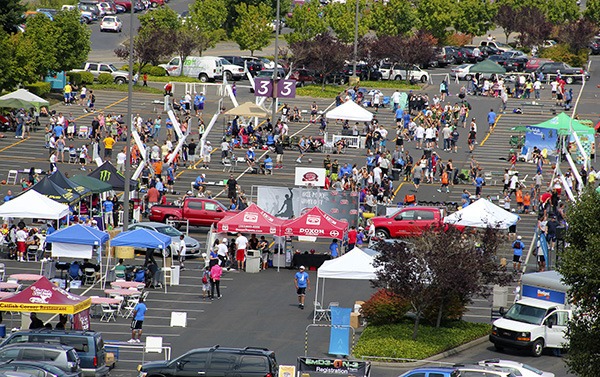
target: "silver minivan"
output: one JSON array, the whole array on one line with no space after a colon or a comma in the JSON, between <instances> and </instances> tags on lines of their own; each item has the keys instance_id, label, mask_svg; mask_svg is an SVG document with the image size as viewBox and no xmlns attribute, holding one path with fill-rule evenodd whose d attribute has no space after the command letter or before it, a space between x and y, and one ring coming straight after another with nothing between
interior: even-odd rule
<instances>
[{"instance_id":1,"label":"silver minivan","mask_svg":"<svg viewBox=\"0 0 600 377\"><path fill-rule=\"evenodd\" d=\"M32 361L41 362L53 365L72 375L76 374L81 377L82 373L79 356L73 347L59 344L37 343L15 343L0 348L0 362L17 361Z\"/></svg>"}]
</instances>

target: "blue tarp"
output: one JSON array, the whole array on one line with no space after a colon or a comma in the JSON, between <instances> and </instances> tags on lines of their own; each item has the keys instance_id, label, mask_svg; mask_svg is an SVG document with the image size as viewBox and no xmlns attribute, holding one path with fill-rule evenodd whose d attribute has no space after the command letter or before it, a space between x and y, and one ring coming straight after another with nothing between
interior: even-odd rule
<instances>
[{"instance_id":1,"label":"blue tarp","mask_svg":"<svg viewBox=\"0 0 600 377\"><path fill-rule=\"evenodd\" d=\"M171 237L151 230L139 228L132 231L123 232L111 240L111 246L128 246L140 248L145 248L166 249L167 246L171 244Z\"/></svg>"},{"instance_id":2,"label":"blue tarp","mask_svg":"<svg viewBox=\"0 0 600 377\"><path fill-rule=\"evenodd\" d=\"M96 229L88 226L84 226L80 224L76 224L59 230L46 237L46 242L50 243L55 242L74 244L88 245L99 246L108 241L109 237L108 233Z\"/></svg>"}]
</instances>

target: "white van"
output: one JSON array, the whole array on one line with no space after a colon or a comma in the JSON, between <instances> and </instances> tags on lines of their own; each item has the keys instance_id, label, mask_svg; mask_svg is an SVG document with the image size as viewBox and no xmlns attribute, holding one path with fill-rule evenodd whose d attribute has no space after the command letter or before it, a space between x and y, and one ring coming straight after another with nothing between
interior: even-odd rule
<instances>
[{"instance_id":1,"label":"white van","mask_svg":"<svg viewBox=\"0 0 600 377\"><path fill-rule=\"evenodd\" d=\"M213 81L218 79L222 79L223 75L222 58L211 56L188 56L185 60L183 64L181 64L181 57L174 57L166 64L159 65L164 68L169 76L180 76L183 68L183 75L185 76L197 78L202 82Z\"/></svg>"},{"instance_id":2,"label":"white van","mask_svg":"<svg viewBox=\"0 0 600 377\"><path fill-rule=\"evenodd\" d=\"M496 349L512 348L529 351L533 356L540 357L544 348L568 348L568 341L565 335L567 323L572 317L572 309L567 295L568 287L562 283L562 276L555 271L547 271L538 273L524 274L520 286L521 298L506 312L500 307L501 318L494 321L489 340L494 344Z\"/></svg>"}]
</instances>

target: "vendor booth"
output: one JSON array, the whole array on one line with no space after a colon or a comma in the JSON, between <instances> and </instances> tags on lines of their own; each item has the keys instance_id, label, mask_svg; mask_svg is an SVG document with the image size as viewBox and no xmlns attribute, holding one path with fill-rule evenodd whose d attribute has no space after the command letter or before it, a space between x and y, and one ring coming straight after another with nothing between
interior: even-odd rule
<instances>
[{"instance_id":1,"label":"vendor booth","mask_svg":"<svg viewBox=\"0 0 600 377\"><path fill-rule=\"evenodd\" d=\"M25 89L19 89L15 91L4 95L0 97L0 107L5 108L22 108L26 109L35 108L39 112L42 107L48 107L50 106L49 102L42 98L30 92Z\"/></svg>"},{"instance_id":2,"label":"vendor booth","mask_svg":"<svg viewBox=\"0 0 600 377\"><path fill-rule=\"evenodd\" d=\"M77 192L73 191L69 191L66 189L53 182L46 176L38 182L31 187L30 190L33 190L48 197L49 198L60 203L69 204L73 204L80 200L81 196Z\"/></svg>"},{"instance_id":3,"label":"vendor booth","mask_svg":"<svg viewBox=\"0 0 600 377\"><path fill-rule=\"evenodd\" d=\"M376 279L376 269L373 265L374 258L358 248L354 248L339 258L324 262L322 266L317 271L317 279L315 291L315 300L314 304L315 310L313 313L313 323L316 322L317 314L317 310L323 310L324 301L325 279L371 280ZM319 285L321 285L321 294L319 299Z\"/></svg>"},{"instance_id":4,"label":"vendor booth","mask_svg":"<svg viewBox=\"0 0 600 377\"><path fill-rule=\"evenodd\" d=\"M24 290L6 298L0 299L0 311L17 312L45 313L54 314L73 315L72 323L73 329L82 330L89 330L90 326L89 309L91 305L91 298L76 295L56 286L45 277L43 277Z\"/></svg>"},{"instance_id":5,"label":"vendor booth","mask_svg":"<svg viewBox=\"0 0 600 377\"><path fill-rule=\"evenodd\" d=\"M141 228L121 233L115 237L110 242L110 246L127 246L139 249L156 249L160 251L163 257L162 277L165 293L167 292L167 277L172 280L169 282L175 286L175 280L178 285L179 277L179 266L167 266L166 254L164 251L171 247L171 256L174 254L173 249L176 245L171 246L171 237L152 230ZM106 271L109 271L110 261L110 252L107 260ZM158 277L154 276L155 280Z\"/></svg>"},{"instance_id":6,"label":"vendor booth","mask_svg":"<svg viewBox=\"0 0 600 377\"><path fill-rule=\"evenodd\" d=\"M353 101L346 101L346 102L327 112L326 114L326 118L331 119L339 119L357 122L370 122L373 118L373 113L365 109Z\"/></svg>"},{"instance_id":7,"label":"vendor booth","mask_svg":"<svg viewBox=\"0 0 600 377\"><path fill-rule=\"evenodd\" d=\"M110 161L106 161L89 174L87 175L109 184L110 184L115 191L124 191L125 185L125 178L115 167ZM133 180L130 180L130 189L134 191L137 187L137 181Z\"/></svg>"},{"instance_id":8,"label":"vendor booth","mask_svg":"<svg viewBox=\"0 0 600 377\"><path fill-rule=\"evenodd\" d=\"M108 183L92 177L84 175L75 175L69 179L76 184L84 187L91 191L92 193L97 194L110 191L114 188Z\"/></svg>"},{"instance_id":9,"label":"vendor booth","mask_svg":"<svg viewBox=\"0 0 600 377\"><path fill-rule=\"evenodd\" d=\"M58 220L70 214L68 206L57 202L33 190L27 190L22 194L1 205L0 208L0 217L21 218L46 219L53 219Z\"/></svg>"},{"instance_id":10,"label":"vendor booth","mask_svg":"<svg viewBox=\"0 0 600 377\"><path fill-rule=\"evenodd\" d=\"M518 215L507 211L484 198L483 197L466 207L444 218L444 223L453 225L481 228L508 229L511 226L515 225L520 219Z\"/></svg>"},{"instance_id":11,"label":"vendor booth","mask_svg":"<svg viewBox=\"0 0 600 377\"><path fill-rule=\"evenodd\" d=\"M277 236L281 235L283 220L276 217L263 210L255 204L253 202L244 210L232 216L224 218L217 223L217 233L239 233L268 234Z\"/></svg>"},{"instance_id":12,"label":"vendor booth","mask_svg":"<svg viewBox=\"0 0 600 377\"><path fill-rule=\"evenodd\" d=\"M58 170L48 176L48 180L49 180L57 185L62 188L69 192L74 192L81 197L87 196L91 194L91 190L82 185L75 182L65 176L61 171Z\"/></svg>"}]
</instances>

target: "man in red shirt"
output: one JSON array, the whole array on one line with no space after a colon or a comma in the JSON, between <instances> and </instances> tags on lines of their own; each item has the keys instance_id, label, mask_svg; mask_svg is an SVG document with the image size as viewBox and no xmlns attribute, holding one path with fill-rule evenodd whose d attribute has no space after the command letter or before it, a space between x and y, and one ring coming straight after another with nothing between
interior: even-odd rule
<instances>
[{"instance_id":1,"label":"man in red shirt","mask_svg":"<svg viewBox=\"0 0 600 377\"><path fill-rule=\"evenodd\" d=\"M357 238L357 232L355 226L351 226L350 230L348 232L348 251L351 251L355 246Z\"/></svg>"}]
</instances>

